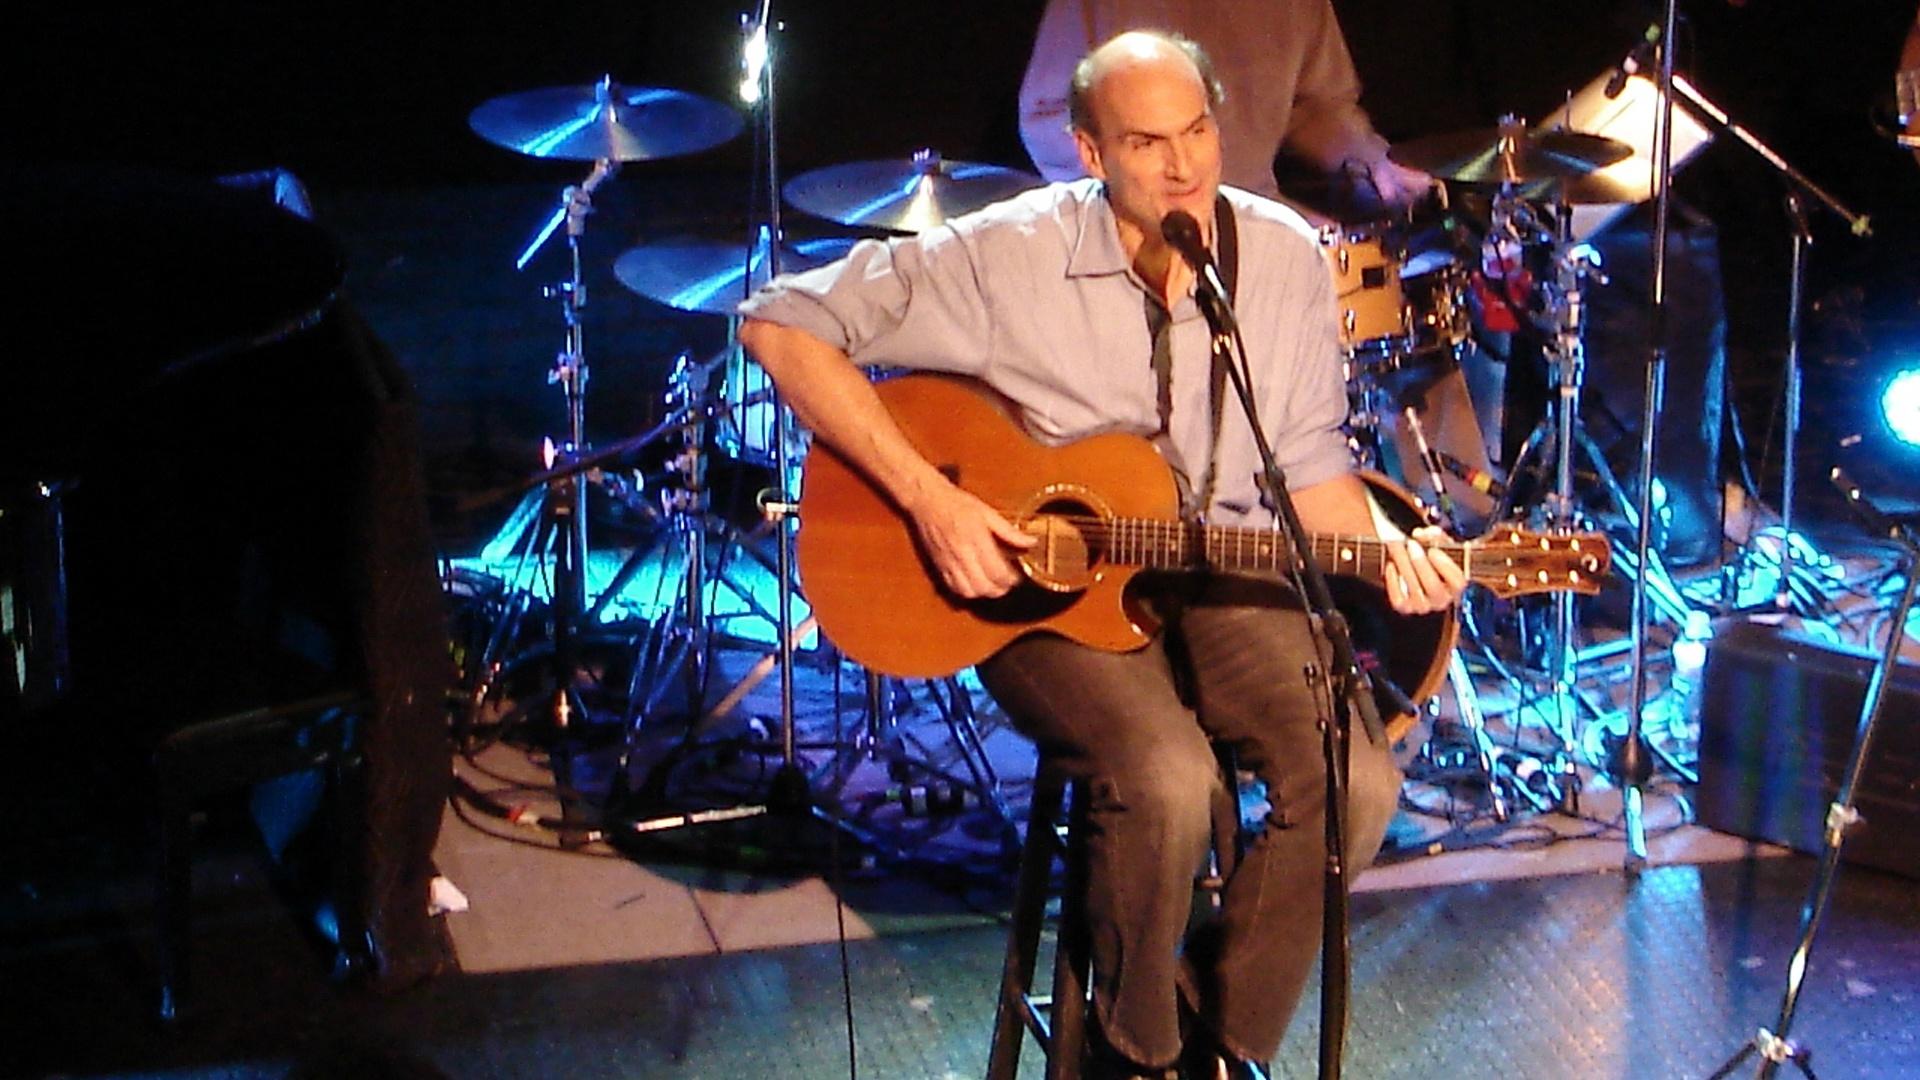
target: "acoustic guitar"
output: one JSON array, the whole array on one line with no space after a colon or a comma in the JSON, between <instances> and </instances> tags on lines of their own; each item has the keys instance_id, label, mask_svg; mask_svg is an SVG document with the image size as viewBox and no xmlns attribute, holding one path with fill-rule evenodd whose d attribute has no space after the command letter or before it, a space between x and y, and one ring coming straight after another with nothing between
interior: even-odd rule
<instances>
[{"instance_id":1,"label":"acoustic guitar","mask_svg":"<svg viewBox=\"0 0 1920 1080\"><path fill-rule=\"evenodd\" d=\"M986 390L970 380L916 373L880 383L875 389L911 443L941 472L1041 541L1017 558L1026 580L1002 597L968 601L948 592L934 573L907 518L882 492L830 448L816 441L804 466L797 554L801 582L821 628L845 655L873 671L908 679L941 677L979 662L1022 635L1049 631L1097 649L1125 651L1145 646L1158 626L1127 588L1142 571L1194 571L1276 576L1289 569L1290 544L1274 529L1205 525L1179 520L1176 480L1150 442L1133 435L1105 434L1051 448L1029 438ZM1415 701L1431 695L1442 677L1458 624L1455 610L1405 617L1390 610L1383 586L1388 544L1374 537L1315 535L1311 554L1328 573L1360 647ZM1485 539L1441 544L1471 580L1505 597L1560 589L1595 594L1610 568L1610 550L1604 534L1544 535L1504 526ZM1383 476L1367 476L1368 484L1404 528L1421 523L1412 499Z\"/></svg>"}]
</instances>

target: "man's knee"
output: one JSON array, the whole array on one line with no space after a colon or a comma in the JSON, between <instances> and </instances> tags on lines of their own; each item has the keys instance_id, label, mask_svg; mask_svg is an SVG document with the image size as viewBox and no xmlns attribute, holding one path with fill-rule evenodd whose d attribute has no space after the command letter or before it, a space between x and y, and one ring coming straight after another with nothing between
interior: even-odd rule
<instances>
[{"instance_id":1,"label":"man's knee","mask_svg":"<svg viewBox=\"0 0 1920 1080\"><path fill-rule=\"evenodd\" d=\"M1195 748L1178 744L1159 746L1152 755L1127 755L1125 759L1108 762L1103 776L1095 781L1095 809L1119 810L1140 821L1153 823L1169 837L1206 836L1214 792L1221 783L1219 765L1203 739Z\"/></svg>"}]
</instances>

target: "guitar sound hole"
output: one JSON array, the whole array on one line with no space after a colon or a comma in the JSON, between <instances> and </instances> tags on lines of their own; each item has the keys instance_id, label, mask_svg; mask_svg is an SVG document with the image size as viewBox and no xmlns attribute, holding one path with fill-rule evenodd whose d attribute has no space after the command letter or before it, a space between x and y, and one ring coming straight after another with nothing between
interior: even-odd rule
<instances>
[{"instance_id":1,"label":"guitar sound hole","mask_svg":"<svg viewBox=\"0 0 1920 1080\"><path fill-rule=\"evenodd\" d=\"M1045 502L1027 522L1027 530L1041 541L1022 558L1031 573L1054 588L1082 588L1090 583L1090 575L1106 559L1110 544L1105 523L1089 506L1076 500L1061 498Z\"/></svg>"}]
</instances>

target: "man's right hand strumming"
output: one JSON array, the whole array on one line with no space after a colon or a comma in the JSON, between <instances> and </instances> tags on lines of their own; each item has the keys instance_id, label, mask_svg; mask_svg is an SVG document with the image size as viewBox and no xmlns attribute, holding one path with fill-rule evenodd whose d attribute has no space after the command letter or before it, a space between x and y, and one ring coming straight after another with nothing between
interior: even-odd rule
<instances>
[{"instance_id":1,"label":"man's right hand strumming","mask_svg":"<svg viewBox=\"0 0 1920 1080\"><path fill-rule=\"evenodd\" d=\"M928 491L905 506L922 545L947 589L966 600L1003 596L1023 578L1014 561L1014 552L1033 547L1038 539L1022 531L984 501L942 479L938 485L929 485Z\"/></svg>"}]
</instances>

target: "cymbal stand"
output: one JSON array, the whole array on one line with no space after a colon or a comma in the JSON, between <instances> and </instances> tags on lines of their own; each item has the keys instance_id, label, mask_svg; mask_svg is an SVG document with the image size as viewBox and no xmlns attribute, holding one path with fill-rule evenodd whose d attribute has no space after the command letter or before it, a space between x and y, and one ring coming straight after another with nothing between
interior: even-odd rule
<instances>
[{"instance_id":1,"label":"cymbal stand","mask_svg":"<svg viewBox=\"0 0 1920 1080\"><path fill-rule=\"evenodd\" d=\"M1409 359L1418 344L1412 326L1413 314L1410 308L1402 307L1403 336L1389 341L1382 354L1350 347L1344 350L1343 369L1351 409L1344 429L1351 454L1360 467L1386 473L1387 445L1382 429L1391 395L1378 376L1381 367ZM1499 769L1500 756L1485 725L1485 715L1480 706L1478 692L1457 644L1449 653L1447 679L1454 692L1459 717L1471 743L1475 765L1488 792L1489 808L1497 821L1504 823L1510 819L1510 806L1501 787ZM1444 480L1445 466L1429 440L1414 397L1409 393L1393 403L1399 409L1394 418L1413 436L1419 460L1435 499L1421 506L1428 521L1458 536L1457 508ZM1452 358L1457 364L1462 345L1453 345ZM1403 247L1389 253L1396 259L1405 260ZM1402 462L1403 471L1411 474L1411 466Z\"/></svg>"},{"instance_id":2,"label":"cymbal stand","mask_svg":"<svg viewBox=\"0 0 1920 1080\"><path fill-rule=\"evenodd\" d=\"M568 746L576 720L584 718L586 709L574 684L579 656L577 637L587 605L587 498L588 475L574 472L547 485L544 514L552 522L553 548L550 615L554 682L549 717L554 734L560 741L549 754L565 823L582 820L572 773L572 753ZM614 160L596 160L583 183L564 189L559 205L516 260L516 269L523 269L563 224L569 253L570 277L543 288L543 296L559 302L565 329L564 345L548 374L548 382L562 387L567 412L567 441L560 447L548 446L546 466L574 459L586 452L585 399L589 376L580 313L587 303L580 246L594 191L619 168ZM563 844L576 845L585 841L583 828L562 831Z\"/></svg>"},{"instance_id":3,"label":"cymbal stand","mask_svg":"<svg viewBox=\"0 0 1920 1080\"><path fill-rule=\"evenodd\" d=\"M706 483L705 445L707 425L699 407L706 395L712 363L697 363L684 353L678 357L668 379L667 405L671 413L687 417L679 429L680 449L667 464L667 482L659 497L659 512L678 539L683 568L677 599L652 626L643 658L634 671L635 686L628 696L635 713L627 719L630 733L659 709L676 672L681 676L689 714L697 716L705 689L711 632L707 608L707 530L710 506ZM629 582L651 553L638 551L623 566L589 614L591 619ZM623 778L625 758L615 780Z\"/></svg>"},{"instance_id":4,"label":"cymbal stand","mask_svg":"<svg viewBox=\"0 0 1920 1080\"><path fill-rule=\"evenodd\" d=\"M1789 189L1783 202L1793 232L1788 317L1788 342L1785 377L1785 415L1782 474L1780 575L1775 600L1776 608L1783 611L1790 609L1792 597L1791 585L1794 563L1793 522L1798 437L1800 432L1803 379L1801 348L1806 249L1812 244L1811 228L1798 194Z\"/></svg>"},{"instance_id":5,"label":"cymbal stand","mask_svg":"<svg viewBox=\"0 0 1920 1080\"><path fill-rule=\"evenodd\" d=\"M1920 580L1920 521L1893 518L1879 511L1847 475L1836 467L1830 476L1871 529L1896 541L1907 552L1906 586L1895 606L1886 641L1865 691L1852 750L1827 816L1819 866L1802 909L1799 940L1787 966L1788 978L1773 1029L1763 1027L1709 1078L1721 1080L1757 1053L1761 1060L1757 1076L1764 1080L1775 1076L1780 1065L1790 1061L1811 1080L1810 1049L1789 1039L1815 937L1833 893L1846 830L1861 820L1853 801L1883 708L1887 682L1895 669Z\"/></svg>"},{"instance_id":6,"label":"cymbal stand","mask_svg":"<svg viewBox=\"0 0 1920 1080\"><path fill-rule=\"evenodd\" d=\"M1554 278L1545 291L1550 303L1552 333L1545 347L1555 387L1550 419L1554 449L1552 488L1543 501L1547 528L1562 536L1577 531L1581 525L1574 485L1574 455L1579 435L1579 414L1585 367L1584 341L1586 310L1583 291L1584 282L1598 273L1598 258L1585 246L1571 243L1571 207L1561 204L1556 227L1550 229L1513 191L1504 188L1493 200L1490 242L1552 243ZM1560 591L1552 596L1549 667L1552 707L1549 725L1559 745L1553 794L1559 811L1578 815L1581 783L1577 770L1577 661L1574 596Z\"/></svg>"}]
</instances>

